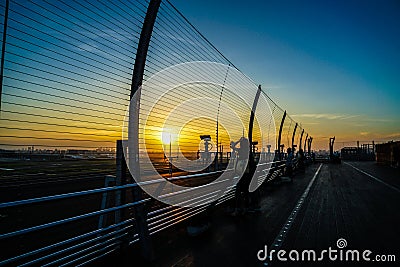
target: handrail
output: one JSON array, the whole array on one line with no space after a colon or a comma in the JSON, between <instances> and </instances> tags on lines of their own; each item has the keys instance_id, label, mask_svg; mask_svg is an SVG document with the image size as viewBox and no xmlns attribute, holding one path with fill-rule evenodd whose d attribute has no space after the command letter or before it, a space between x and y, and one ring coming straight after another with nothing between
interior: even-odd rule
<instances>
[{"instance_id":1,"label":"handrail","mask_svg":"<svg viewBox=\"0 0 400 267\"><path fill-rule=\"evenodd\" d=\"M83 219L97 215L105 214L110 212L127 208L143 203L147 202L149 199L145 199L140 201L139 201L122 205L120 206L110 208L103 210L96 211L64 219L63 219L49 223L42 224L40 225L22 229L23 230L19 230L3 234L0 234L0 239L10 238L11 237L19 235L28 233L39 230L44 229L58 225L63 224L74 221Z\"/></svg>"},{"instance_id":2,"label":"handrail","mask_svg":"<svg viewBox=\"0 0 400 267\"><path fill-rule=\"evenodd\" d=\"M120 190L134 187L142 185L147 185L155 183L165 182L165 179L156 179L154 180L117 186L107 187L82 191L75 192L55 195L28 199L21 200L8 202L0 203L0 208L4 208L16 206L36 203L54 200L69 198L73 197L106 192ZM224 171L217 171L213 172L210 172L198 174L179 176L167 179L170 181L173 180L189 179L204 176L211 175L223 172ZM228 170L233 170L232 168Z\"/></svg>"},{"instance_id":3,"label":"handrail","mask_svg":"<svg viewBox=\"0 0 400 267\"><path fill-rule=\"evenodd\" d=\"M34 250L8 259L0 262L0 265L4 265L24 258L55 248L87 237L105 232L111 229L119 227L125 225L125 224L133 222L135 220L132 218L124 221L123 222L108 226L108 227L95 230L75 237L70 238L66 240L53 244Z\"/></svg>"}]
</instances>

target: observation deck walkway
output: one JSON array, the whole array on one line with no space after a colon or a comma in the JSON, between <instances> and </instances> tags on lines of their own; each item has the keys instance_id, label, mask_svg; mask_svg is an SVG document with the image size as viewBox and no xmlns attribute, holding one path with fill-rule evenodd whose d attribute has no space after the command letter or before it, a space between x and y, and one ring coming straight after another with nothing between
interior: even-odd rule
<instances>
[{"instance_id":1,"label":"observation deck walkway","mask_svg":"<svg viewBox=\"0 0 400 267\"><path fill-rule=\"evenodd\" d=\"M211 227L201 235L191 238L186 232L185 224L180 224L161 233L154 240L155 261L151 262L141 261L137 251L130 249L126 254L115 254L101 261L106 266L123 261L125 266L141 265L158 266L252 266L283 265L275 258L275 262L259 261L256 253L267 245L269 250L273 249L294 250L313 249L318 252L328 248L337 249L337 240L343 237L347 242L345 249L364 251L368 250L372 251L370 258L374 261L375 255L394 255L399 261L398 240L400 233L400 216L399 212L400 202L400 170L377 165L372 162L344 162L340 164L316 163L308 167L304 173L296 175L293 183L275 182L262 189L261 213L247 213L242 216L232 217L224 206L214 211L210 219ZM290 262L294 266L310 266L311 262ZM383 262L384 266L394 266L396 262ZM329 262L325 256L325 263L338 266L336 261ZM357 262L346 262L352 266ZM360 259L359 264L367 264Z\"/></svg>"}]
</instances>

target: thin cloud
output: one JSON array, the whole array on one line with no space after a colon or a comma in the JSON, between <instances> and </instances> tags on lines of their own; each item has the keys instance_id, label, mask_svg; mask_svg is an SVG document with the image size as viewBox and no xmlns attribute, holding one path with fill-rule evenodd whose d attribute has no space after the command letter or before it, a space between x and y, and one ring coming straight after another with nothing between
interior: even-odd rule
<instances>
[{"instance_id":1,"label":"thin cloud","mask_svg":"<svg viewBox=\"0 0 400 267\"><path fill-rule=\"evenodd\" d=\"M318 125L321 123L317 122L304 122L301 124L306 125Z\"/></svg>"},{"instance_id":2,"label":"thin cloud","mask_svg":"<svg viewBox=\"0 0 400 267\"><path fill-rule=\"evenodd\" d=\"M318 113L312 114L314 113L309 113L307 114L296 114L291 116L293 117L306 118L319 119L338 120L344 120L352 118L359 117L359 115L355 115L337 114L328 114Z\"/></svg>"},{"instance_id":3,"label":"thin cloud","mask_svg":"<svg viewBox=\"0 0 400 267\"><path fill-rule=\"evenodd\" d=\"M388 135L384 136L387 138L400 138L400 132L396 132L398 133L392 133Z\"/></svg>"}]
</instances>

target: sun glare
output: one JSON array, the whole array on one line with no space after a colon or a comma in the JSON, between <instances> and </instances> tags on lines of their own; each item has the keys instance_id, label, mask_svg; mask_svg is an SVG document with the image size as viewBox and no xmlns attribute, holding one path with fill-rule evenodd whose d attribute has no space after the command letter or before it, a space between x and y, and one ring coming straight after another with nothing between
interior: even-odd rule
<instances>
[{"instance_id":1,"label":"sun glare","mask_svg":"<svg viewBox=\"0 0 400 267\"><path fill-rule=\"evenodd\" d=\"M160 137L163 144L166 145L172 143L173 143L174 139L173 134L172 134L168 132L164 131L160 133Z\"/></svg>"}]
</instances>

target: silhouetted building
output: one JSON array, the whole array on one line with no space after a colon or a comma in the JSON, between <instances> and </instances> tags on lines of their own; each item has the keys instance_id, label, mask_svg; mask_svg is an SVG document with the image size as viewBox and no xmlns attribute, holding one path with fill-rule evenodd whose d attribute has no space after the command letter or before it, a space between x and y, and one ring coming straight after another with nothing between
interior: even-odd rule
<instances>
[{"instance_id":1,"label":"silhouetted building","mask_svg":"<svg viewBox=\"0 0 400 267\"><path fill-rule=\"evenodd\" d=\"M380 144L376 145L376 160L378 164L394 166L392 167L399 167L400 165L399 160L400 162L400 141L392 142L394 141L383 144Z\"/></svg>"},{"instance_id":2,"label":"silhouetted building","mask_svg":"<svg viewBox=\"0 0 400 267\"><path fill-rule=\"evenodd\" d=\"M375 159L375 145L373 144L364 144L360 147L345 147L341 149L341 159L346 160L367 161L374 161Z\"/></svg>"}]
</instances>

